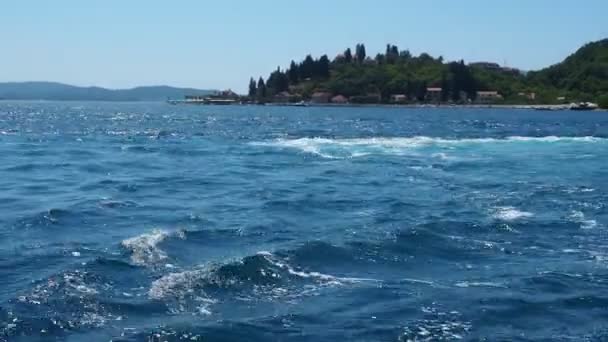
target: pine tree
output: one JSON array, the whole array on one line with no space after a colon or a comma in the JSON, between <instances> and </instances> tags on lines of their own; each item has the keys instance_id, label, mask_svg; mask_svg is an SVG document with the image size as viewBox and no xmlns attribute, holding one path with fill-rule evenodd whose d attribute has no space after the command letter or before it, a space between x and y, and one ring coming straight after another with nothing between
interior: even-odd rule
<instances>
[{"instance_id":1,"label":"pine tree","mask_svg":"<svg viewBox=\"0 0 608 342\"><path fill-rule=\"evenodd\" d=\"M356 49L356 53L355 57L357 61L357 62L361 63L364 61L365 61L366 56L366 52L364 44L357 44Z\"/></svg>"},{"instance_id":2,"label":"pine tree","mask_svg":"<svg viewBox=\"0 0 608 342\"><path fill-rule=\"evenodd\" d=\"M271 96L278 93L288 90L289 83L287 74L281 71L280 67L277 67L276 71L270 74L269 78L266 82L266 88L267 94L265 95Z\"/></svg>"},{"instance_id":3,"label":"pine tree","mask_svg":"<svg viewBox=\"0 0 608 342\"><path fill-rule=\"evenodd\" d=\"M398 57L399 55L399 50L397 46L395 45L394 44L391 48L391 55L396 56L394 57Z\"/></svg>"},{"instance_id":4,"label":"pine tree","mask_svg":"<svg viewBox=\"0 0 608 342\"><path fill-rule=\"evenodd\" d=\"M441 102L447 102L450 92L450 84L446 73L445 71L442 75L441 84L441 90L442 88L441 95Z\"/></svg>"},{"instance_id":5,"label":"pine tree","mask_svg":"<svg viewBox=\"0 0 608 342\"><path fill-rule=\"evenodd\" d=\"M385 54L387 63L392 64L396 63L399 57L399 51L397 46L389 44L387 44Z\"/></svg>"},{"instance_id":6,"label":"pine tree","mask_svg":"<svg viewBox=\"0 0 608 342\"><path fill-rule=\"evenodd\" d=\"M330 63L329 59L327 55L322 55L324 56L321 56L318 62L318 76L324 78L328 78L330 75Z\"/></svg>"},{"instance_id":7,"label":"pine tree","mask_svg":"<svg viewBox=\"0 0 608 342\"><path fill-rule=\"evenodd\" d=\"M448 65L448 71L452 74L451 93L453 101L465 100L467 99L461 99L461 92L465 92L468 98L474 99L476 95L476 83L474 78L470 70L465 64L463 60L457 62L453 62Z\"/></svg>"},{"instance_id":8,"label":"pine tree","mask_svg":"<svg viewBox=\"0 0 608 342\"><path fill-rule=\"evenodd\" d=\"M392 63L396 63L398 61L399 57L399 50L397 46L396 45L392 45L390 50L390 54L392 62Z\"/></svg>"},{"instance_id":9,"label":"pine tree","mask_svg":"<svg viewBox=\"0 0 608 342\"><path fill-rule=\"evenodd\" d=\"M289 82L292 84L297 84L299 80L299 68L297 64L292 60L289 68L288 73Z\"/></svg>"},{"instance_id":10,"label":"pine tree","mask_svg":"<svg viewBox=\"0 0 608 342\"><path fill-rule=\"evenodd\" d=\"M255 97L257 92L257 86L255 81L252 76L251 80L250 78L249 87L249 91L248 93L249 97Z\"/></svg>"},{"instance_id":11,"label":"pine tree","mask_svg":"<svg viewBox=\"0 0 608 342\"><path fill-rule=\"evenodd\" d=\"M353 58L352 53L350 48L347 48L344 53L344 58L346 63L351 63Z\"/></svg>"},{"instance_id":12,"label":"pine tree","mask_svg":"<svg viewBox=\"0 0 608 342\"><path fill-rule=\"evenodd\" d=\"M259 100L261 100L265 99L267 95L266 86L264 81L262 77L260 77L258 81L256 95Z\"/></svg>"},{"instance_id":13,"label":"pine tree","mask_svg":"<svg viewBox=\"0 0 608 342\"><path fill-rule=\"evenodd\" d=\"M302 79L304 79L312 77L315 69L315 62L311 55L307 55L304 61L301 63L300 68L300 74Z\"/></svg>"},{"instance_id":14,"label":"pine tree","mask_svg":"<svg viewBox=\"0 0 608 342\"><path fill-rule=\"evenodd\" d=\"M361 51L359 57L359 61L361 62L365 61L366 57L366 49L364 45L365 44L361 44Z\"/></svg>"}]
</instances>

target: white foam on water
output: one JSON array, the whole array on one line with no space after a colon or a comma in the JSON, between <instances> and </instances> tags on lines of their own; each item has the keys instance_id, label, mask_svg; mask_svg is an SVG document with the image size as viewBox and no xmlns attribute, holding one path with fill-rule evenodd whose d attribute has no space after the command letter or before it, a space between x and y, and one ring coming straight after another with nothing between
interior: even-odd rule
<instances>
[{"instance_id":1,"label":"white foam on water","mask_svg":"<svg viewBox=\"0 0 608 342\"><path fill-rule=\"evenodd\" d=\"M333 159L336 158L331 155L322 153L320 148L324 146L329 146L333 143L331 139L315 138L305 138L289 140L280 138L272 142L254 142L250 145L257 146L265 146L274 147L291 148L300 150L303 152L318 155L324 158Z\"/></svg>"},{"instance_id":2,"label":"white foam on water","mask_svg":"<svg viewBox=\"0 0 608 342\"><path fill-rule=\"evenodd\" d=\"M207 275L207 272L200 270L191 270L182 272L170 273L154 281L151 286L148 292L148 298L159 300L173 297L178 297L182 296L186 293L191 292L196 285Z\"/></svg>"},{"instance_id":3,"label":"white foam on water","mask_svg":"<svg viewBox=\"0 0 608 342\"><path fill-rule=\"evenodd\" d=\"M194 314L207 316L212 314L210 307L218 301L209 298L202 290L195 291L197 285L207 278L208 272L201 270L193 270L181 272L168 274L154 281L151 286L148 292L148 297L153 300L166 301L170 312L176 314L189 311Z\"/></svg>"},{"instance_id":4,"label":"white foam on water","mask_svg":"<svg viewBox=\"0 0 608 342\"><path fill-rule=\"evenodd\" d=\"M494 209L493 217L500 220L507 221L514 221L516 220L530 218L534 216L532 212L521 211L514 207L508 206L503 207L498 207Z\"/></svg>"},{"instance_id":5,"label":"white foam on water","mask_svg":"<svg viewBox=\"0 0 608 342\"><path fill-rule=\"evenodd\" d=\"M100 292L113 291L110 283L101 284L89 278L89 273L77 270L53 276L35 286L28 294L17 297L18 302L33 304L42 308L33 310L42 310L54 326L62 330L71 330L79 328L104 326L106 322L115 318L98 300ZM69 299L70 305L66 307L60 304ZM65 320L66 315L70 318Z\"/></svg>"},{"instance_id":6,"label":"white foam on water","mask_svg":"<svg viewBox=\"0 0 608 342\"><path fill-rule=\"evenodd\" d=\"M158 244L165 240L170 235L166 231L160 230L154 230L154 232L142 234L138 236L123 240L120 244L131 252L131 261L137 265L143 266L155 264L167 258L167 254L158 247Z\"/></svg>"},{"instance_id":7,"label":"white foam on water","mask_svg":"<svg viewBox=\"0 0 608 342\"><path fill-rule=\"evenodd\" d=\"M608 260L608 254L602 251L588 251L589 256L595 261L597 262L606 263Z\"/></svg>"},{"instance_id":8,"label":"white foam on water","mask_svg":"<svg viewBox=\"0 0 608 342\"><path fill-rule=\"evenodd\" d=\"M286 263L278 261L274 257L272 253L266 251L262 251L257 253L259 255L264 257L267 261L275 266L288 272L289 274L303 278L313 278L325 282L338 285L341 284L338 277L317 272L310 272L298 271Z\"/></svg>"},{"instance_id":9,"label":"white foam on water","mask_svg":"<svg viewBox=\"0 0 608 342\"><path fill-rule=\"evenodd\" d=\"M608 140L604 138L590 136L576 137L566 137L554 136L536 137L513 136L508 138L505 140L512 141L521 141L544 142L600 142Z\"/></svg>"},{"instance_id":10,"label":"white foam on water","mask_svg":"<svg viewBox=\"0 0 608 342\"><path fill-rule=\"evenodd\" d=\"M272 253L266 251L262 251L257 253L258 255L262 256L270 263L277 267L282 269L286 271L290 274L302 278L307 278L319 281L327 285L341 285L345 283L379 282L381 281L376 279L363 278L343 277L339 277L318 272L313 271L307 272L303 271L299 271L295 269L290 265L286 263L277 260Z\"/></svg>"},{"instance_id":11,"label":"white foam on water","mask_svg":"<svg viewBox=\"0 0 608 342\"><path fill-rule=\"evenodd\" d=\"M597 190L593 188L583 187L572 187L562 190L563 191L570 194L577 193L589 193L594 192Z\"/></svg>"},{"instance_id":12,"label":"white foam on water","mask_svg":"<svg viewBox=\"0 0 608 342\"><path fill-rule=\"evenodd\" d=\"M408 278L401 278L400 281L417 284L421 284L430 286L434 287L435 285L436 284L432 281L424 280L420 279Z\"/></svg>"},{"instance_id":13,"label":"white foam on water","mask_svg":"<svg viewBox=\"0 0 608 342\"><path fill-rule=\"evenodd\" d=\"M446 312L442 312L432 307L423 307L422 310L426 318L410 322L404 327L401 335L398 340L410 342L427 341L447 341L462 340L468 334L472 327L471 322L462 321L460 313L456 311Z\"/></svg>"},{"instance_id":14,"label":"white foam on water","mask_svg":"<svg viewBox=\"0 0 608 342\"><path fill-rule=\"evenodd\" d=\"M584 220L586 221L582 222L581 227L583 229L592 229L597 227L598 225L597 221L595 220Z\"/></svg>"},{"instance_id":15,"label":"white foam on water","mask_svg":"<svg viewBox=\"0 0 608 342\"><path fill-rule=\"evenodd\" d=\"M216 302L208 297L200 286L213 283L224 288L239 284L240 280L236 278L218 278L216 273L218 265L202 268L167 274L152 282L148 295L149 299L181 303L189 301L194 296L201 306L202 311L208 311L210 305ZM280 298L296 298L324 287L330 287L367 282L380 282L380 280L359 278L340 277L313 271L309 272L298 270L267 251L261 251L256 255L263 257L268 263L289 275L309 280L310 284L305 285L303 291L296 294L291 289L269 285L261 285L253 284L253 290L257 297L262 296L275 299ZM258 271L264 276L281 278L281 274L275 273L276 270L262 268ZM175 310L183 312L181 306L188 306L179 304Z\"/></svg>"},{"instance_id":16,"label":"white foam on water","mask_svg":"<svg viewBox=\"0 0 608 342\"><path fill-rule=\"evenodd\" d=\"M329 159L352 158L366 156L373 154L403 154L414 149L430 146L444 148L451 148L458 145L469 145L519 143L555 143L559 142L578 143L608 142L608 139L590 136L578 137L563 137L555 136L535 137L513 136L502 138L475 138L449 139L425 136L415 136L413 137L382 137L339 139L335 139L316 137L308 137L293 139L280 138L271 141L255 142L249 144L253 146L260 146L295 149ZM447 159L447 155L443 153L435 153L434 158Z\"/></svg>"},{"instance_id":17,"label":"white foam on water","mask_svg":"<svg viewBox=\"0 0 608 342\"><path fill-rule=\"evenodd\" d=\"M82 274L78 272L73 273L68 273L64 274L63 279L65 287L76 291L72 294L82 295L81 294L89 295L90 296L98 294L98 291L93 285L85 283Z\"/></svg>"},{"instance_id":18,"label":"white foam on water","mask_svg":"<svg viewBox=\"0 0 608 342\"><path fill-rule=\"evenodd\" d=\"M434 159L435 158L442 160L447 160L451 158L445 153L435 153L431 155Z\"/></svg>"},{"instance_id":19,"label":"white foam on water","mask_svg":"<svg viewBox=\"0 0 608 342\"><path fill-rule=\"evenodd\" d=\"M586 218L584 213L580 211L575 211L570 212L569 218L571 221L580 224L580 228L583 229L590 229L597 228L598 224L597 220L592 219L588 219Z\"/></svg>"},{"instance_id":20,"label":"white foam on water","mask_svg":"<svg viewBox=\"0 0 608 342\"><path fill-rule=\"evenodd\" d=\"M500 288L506 288L508 287L503 284L494 282L477 282L462 281L455 283L454 286L462 288L477 287L481 287Z\"/></svg>"}]
</instances>

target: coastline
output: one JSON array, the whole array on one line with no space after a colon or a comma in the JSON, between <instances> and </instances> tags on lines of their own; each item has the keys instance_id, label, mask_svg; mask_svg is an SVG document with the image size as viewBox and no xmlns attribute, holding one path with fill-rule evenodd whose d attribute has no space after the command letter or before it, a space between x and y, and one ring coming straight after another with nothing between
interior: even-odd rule
<instances>
[{"instance_id":1,"label":"coastline","mask_svg":"<svg viewBox=\"0 0 608 342\"><path fill-rule=\"evenodd\" d=\"M475 109L512 109L527 110L550 111L570 111L570 109L564 105L546 104L537 104L533 105L525 104L384 104L380 103L372 104L365 104L345 103L341 104L331 103L308 103L301 105L290 103L268 103L264 104L246 103L215 104L193 103L182 102L178 103L170 103L166 100L77 100L69 99L65 100L31 99L0 99L0 104L5 103L41 103L66 102L70 103L89 102L112 103L162 103L170 105L224 106L257 106L284 107L313 107L346 108L400 108L421 109L425 108L430 109L447 109L451 108L456 109L466 108ZM586 112L607 112L608 108L597 108Z\"/></svg>"},{"instance_id":2,"label":"coastline","mask_svg":"<svg viewBox=\"0 0 608 342\"><path fill-rule=\"evenodd\" d=\"M483 109L518 109L527 110L550 111L570 111L570 109L563 105L553 105L537 104L533 105L523 104L354 104L350 103L344 104L322 103L308 103L305 105L297 105L286 103L268 103L263 106L290 107L335 107L346 108L350 107L357 108L417 108L428 108L432 109L445 108L460 108ZM599 108L591 110L586 110L590 112L597 111L608 111L608 109ZM257 104L235 104L238 105L245 105L258 106Z\"/></svg>"}]
</instances>

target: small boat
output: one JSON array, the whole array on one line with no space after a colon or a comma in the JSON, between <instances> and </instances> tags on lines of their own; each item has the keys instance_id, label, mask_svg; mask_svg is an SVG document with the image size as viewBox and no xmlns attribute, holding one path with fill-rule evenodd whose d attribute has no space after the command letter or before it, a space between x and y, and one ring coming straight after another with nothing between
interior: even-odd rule
<instances>
[{"instance_id":1,"label":"small boat","mask_svg":"<svg viewBox=\"0 0 608 342\"><path fill-rule=\"evenodd\" d=\"M299 101L301 102L297 102L290 105L292 106L301 107L305 107L309 105L305 102L303 101Z\"/></svg>"},{"instance_id":2,"label":"small boat","mask_svg":"<svg viewBox=\"0 0 608 342\"><path fill-rule=\"evenodd\" d=\"M589 111L598 109L598 105L594 103L588 102L582 102L578 103L572 103L570 106L570 110L581 111Z\"/></svg>"}]
</instances>

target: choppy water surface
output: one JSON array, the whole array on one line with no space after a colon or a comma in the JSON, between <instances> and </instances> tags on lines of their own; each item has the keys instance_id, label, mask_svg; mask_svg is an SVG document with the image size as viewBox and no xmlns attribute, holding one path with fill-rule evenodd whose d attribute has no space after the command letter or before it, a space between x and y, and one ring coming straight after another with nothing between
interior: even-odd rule
<instances>
[{"instance_id":1,"label":"choppy water surface","mask_svg":"<svg viewBox=\"0 0 608 342\"><path fill-rule=\"evenodd\" d=\"M0 341L301 341L576 340L608 340L608 114L470 109L217 107L170 106L163 104L61 103L1 103L0 108Z\"/></svg>"}]
</instances>

